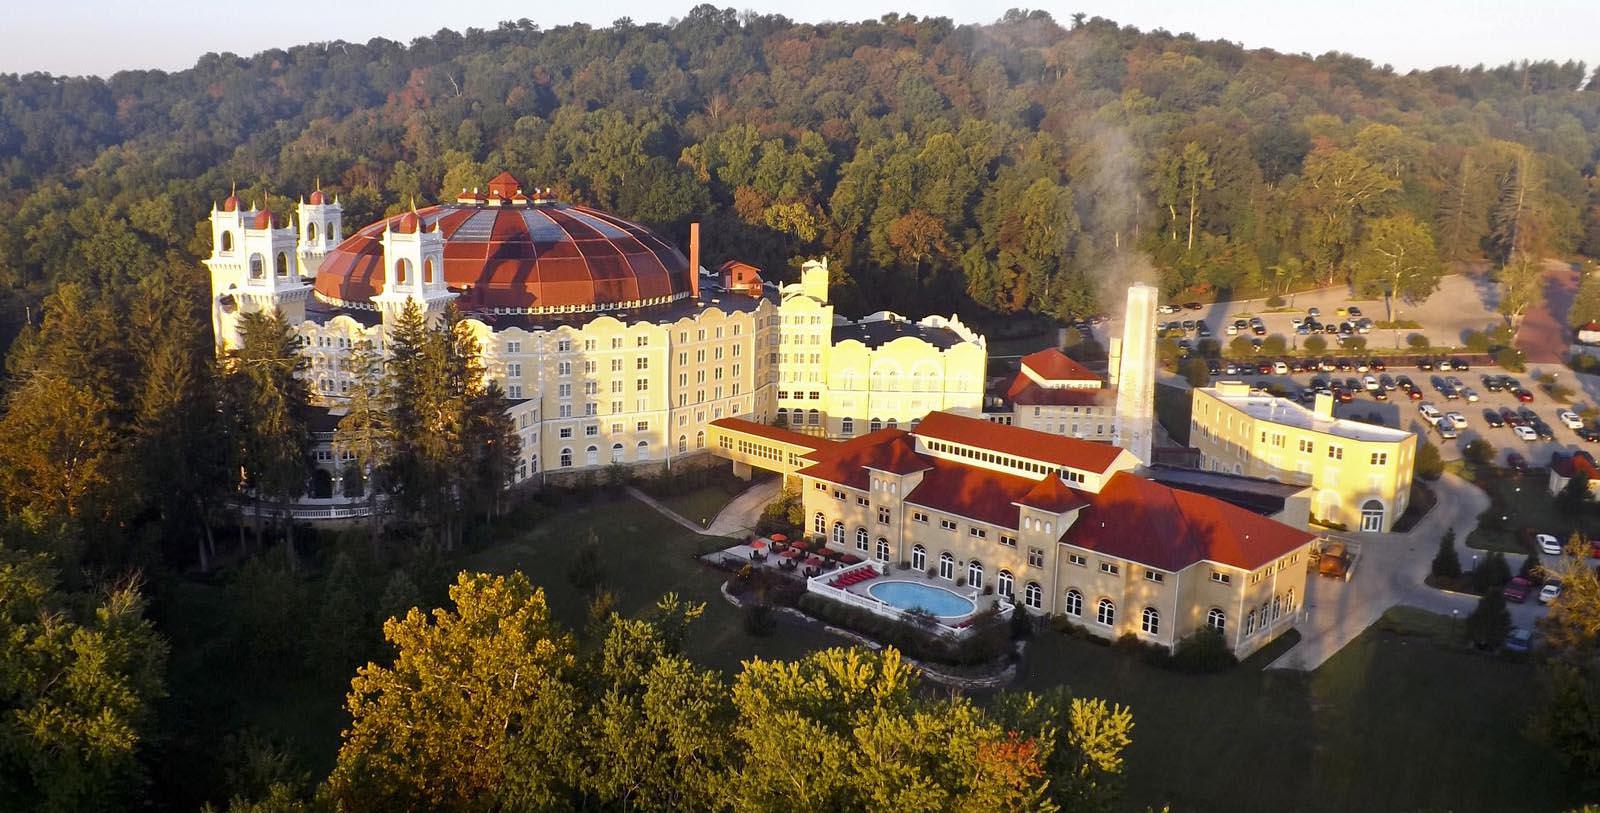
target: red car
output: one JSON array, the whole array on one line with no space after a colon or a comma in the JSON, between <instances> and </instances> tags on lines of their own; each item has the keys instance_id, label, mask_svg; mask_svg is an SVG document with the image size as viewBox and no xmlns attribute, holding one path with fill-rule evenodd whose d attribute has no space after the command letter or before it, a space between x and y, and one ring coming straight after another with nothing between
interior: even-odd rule
<instances>
[{"instance_id":1,"label":"red car","mask_svg":"<svg viewBox=\"0 0 1600 813\"><path fill-rule=\"evenodd\" d=\"M1514 394L1518 401L1525 403L1529 403L1533 401L1534 397L1532 393L1525 389L1517 389Z\"/></svg>"},{"instance_id":2,"label":"red car","mask_svg":"<svg viewBox=\"0 0 1600 813\"><path fill-rule=\"evenodd\" d=\"M1519 603L1525 602L1533 587L1532 583L1527 579L1519 576L1511 579L1503 589L1503 597L1508 601Z\"/></svg>"}]
</instances>

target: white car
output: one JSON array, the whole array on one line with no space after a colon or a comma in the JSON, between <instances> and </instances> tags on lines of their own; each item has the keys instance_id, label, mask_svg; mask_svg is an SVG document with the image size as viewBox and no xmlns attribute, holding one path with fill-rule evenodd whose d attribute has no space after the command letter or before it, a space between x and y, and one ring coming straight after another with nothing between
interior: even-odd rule
<instances>
[{"instance_id":1,"label":"white car","mask_svg":"<svg viewBox=\"0 0 1600 813\"><path fill-rule=\"evenodd\" d=\"M1238 327L1230 323L1225 328L1225 334L1231 336L1238 335L1239 330Z\"/></svg>"},{"instance_id":2,"label":"white car","mask_svg":"<svg viewBox=\"0 0 1600 813\"><path fill-rule=\"evenodd\" d=\"M1560 421L1569 428L1574 429L1581 429L1584 425L1582 418L1570 410L1561 410L1557 416Z\"/></svg>"},{"instance_id":3,"label":"white car","mask_svg":"<svg viewBox=\"0 0 1600 813\"><path fill-rule=\"evenodd\" d=\"M1538 599L1541 604L1547 604L1556 599L1561 594L1561 582L1553 580L1544 585L1539 592Z\"/></svg>"},{"instance_id":4,"label":"white car","mask_svg":"<svg viewBox=\"0 0 1600 813\"><path fill-rule=\"evenodd\" d=\"M1530 427L1524 425L1522 426L1514 426L1513 431L1516 438L1525 441L1536 441L1538 438L1537 432Z\"/></svg>"},{"instance_id":5,"label":"white car","mask_svg":"<svg viewBox=\"0 0 1600 813\"><path fill-rule=\"evenodd\" d=\"M1466 418L1460 412L1448 412L1445 417L1454 428L1461 429L1467 428L1469 424Z\"/></svg>"},{"instance_id":6,"label":"white car","mask_svg":"<svg viewBox=\"0 0 1600 813\"><path fill-rule=\"evenodd\" d=\"M1476 402L1480 400L1479 394L1473 388L1465 388L1460 391L1460 396L1469 402Z\"/></svg>"},{"instance_id":7,"label":"white car","mask_svg":"<svg viewBox=\"0 0 1600 813\"><path fill-rule=\"evenodd\" d=\"M1281 360L1273 364L1273 373L1279 375L1286 375L1290 372L1287 364Z\"/></svg>"},{"instance_id":8,"label":"white car","mask_svg":"<svg viewBox=\"0 0 1600 813\"><path fill-rule=\"evenodd\" d=\"M1372 375L1366 375L1363 379L1363 387L1369 392L1378 390L1380 387L1378 380Z\"/></svg>"},{"instance_id":9,"label":"white car","mask_svg":"<svg viewBox=\"0 0 1600 813\"><path fill-rule=\"evenodd\" d=\"M1442 413L1430 402L1422 402L1418 404L1418 409L1421 415L1430 422L1436 422L1442 417Z\"/></svg>"},{"instance_id":10,"label":"white car","mask_svg":"<svg viewBox=\"0 0 1600 813\"><path fill-rule=\"evenodd\" d=\"M1298 316L1291 316L1289 321L1291 325L1295 326L1299 326L1304 321L1302 317Z\"/></svg>"},{"instance_id":11,"label":"white car","mask_svg":"<svg viewBox=\"0 0 1600 813\"><path fill-rule=\"evenodd\" d=\"M1535 535L1535 540L1539 547L1541 552L1546 555L1557 556L1561 555L1563 551L1561 542L1554 536L1550 534L1539 533Z\"/></svg>"},{"instance_id":12,"label":"white car","mask_svg":"<svg viewBox=\"0 0 1600 813\"><path fill-rule=\"evenodd\" d=\"M1180 312L1181 310L1180 306L1169 304L1163 304L1158 307L1158 313L1165 314L1174 314Z\"/></svg>"}]
</instances>

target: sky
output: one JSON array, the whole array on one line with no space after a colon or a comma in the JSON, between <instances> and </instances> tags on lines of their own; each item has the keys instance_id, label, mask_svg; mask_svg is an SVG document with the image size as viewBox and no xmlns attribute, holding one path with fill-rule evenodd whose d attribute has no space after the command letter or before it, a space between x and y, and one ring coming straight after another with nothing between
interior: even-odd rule
<instances>
[{"instance_id":1,"label":"sky","mask_svg":"<svg viewBox=\"0 0 1600 813\"><path fill-rule=\"evenodd\" d=\"M352 0L273 0L260 4L211 0L9 0L0 11L0 73L109 74L121 69L183 69L208 52L256 53L263 49L338 39L361 42L378 36L405 42L441 29L492 28L501 20L527 18L545 29L578 21L600 26L625 16L638 23L664 22L693 8L694 0L674 4L651 0L591 0L573 5L487 0L458 4L436 0L385 0L379 4ZM1523 59L1584 60L1592 70L1600 61L1600 3L1595 0L1346 0L1312 3L1305 0L1214 0L1207 2L1078 0L1074 2L1037 4L1065 24L1076 11L1149 30L1158 28L1290 53L1344 51L1403 71L1445 65L1495 65ZM921 0L913 4L863 0L812 0L803 4L764 1L733 6L810 22L874 18L890 12L949 17L960 23L994 21L1009 7L1025 7L1021 0Z\"/></svg>"}]
</instances>

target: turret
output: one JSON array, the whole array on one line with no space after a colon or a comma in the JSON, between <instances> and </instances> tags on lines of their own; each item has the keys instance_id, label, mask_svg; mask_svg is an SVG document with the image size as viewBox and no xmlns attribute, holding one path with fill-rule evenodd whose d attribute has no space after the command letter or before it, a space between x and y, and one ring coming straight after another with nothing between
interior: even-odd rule
<instances>
[{"instance_id":1,"label":"turret","mask_svg":"<svg viewBox=\"0 0 1600 813\"><path fill-rule=\"evenodd\" d=\"M292 226L280 223L269 209L245 209L234 193L212 212L213 253L206 261L212 284L213 329L219 352L238 345L237 320L243 312L280 310L292 325L304 319L304 301L311 289L298 275L296 261L296 229Z\"/></svg>"},{"instance_id":2,"label":"turret","mask_svg":"<svg viewBox=\"0 0 1600 813\"><path fill-rule=\"evenodd\" d=\"M336 197L331 199L320 189L320 182L307 201L302 199L297 208L297 230L299 242L297 256L300 275L308 277L314 276L323 259L342 240L342 208Z\"/></svg>"},{"instance_id":3,"label":"turret","mask_svg":"<svg viewBox=\"0 0 1600 813\"><path fill-rule=\"evenodd\" d=\"M827 304L829 300L829 270L826 257L819 261L808 261L802 265L800 282L802 294L813 298L822 304Z\"/></svg>"},{"instance_id":4,"label":"turret","mask_svg":"<svg viewBox=\"0 0 1600 813\"><path fill-rule=\"evenodd\" d=\"M444 239L435 226L431 229L422 216L413 209L396 220L386 222L382 238L384 270L383 291L372 299L384 313L386 322L397 316L407 301L413 301L430 318L438 315L448 303L457 296L446 287L444 275Z\"/></svg>"}]
</instances>

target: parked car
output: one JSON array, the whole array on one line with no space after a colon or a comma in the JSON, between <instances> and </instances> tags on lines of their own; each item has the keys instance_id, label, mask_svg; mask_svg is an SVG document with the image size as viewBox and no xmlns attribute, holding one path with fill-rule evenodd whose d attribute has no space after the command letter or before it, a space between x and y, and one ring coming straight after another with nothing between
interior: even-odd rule
<instances>
[{"instance_id":1,"label":"parked car","mask_svg":"<svg viewBox=\"0 0 1600 813\"><path fill-rule=\"evenodd\" d=\"M1180 312L1181 308L1179 306L1171 304L1163 304L1158 307L1158 313L1163 314L1174 314Z\"/></svg>"},{"instance_id":2,"label":"parked car","mask_svg":"<svg viewBox=\"0 0 1600 813\"><path fill-rule=\"evenodd\" d=\"M1556 414L1559 421L1569 428L1574 429L1581 429L1584 425L1583 420L1575 413L1570 410L1562 410Z\"/></svg>"},{"instance_id":3,"label":"parked car","mask_svg":"<svg viewBox=\"0 0 1600 813\"><path fill-rule=\"evenodd\" d=\"M1369 362L1370 369L1380 372L1386 371L1386 364L1381 359L1375 358Z\"/></svg>"},{"instance_id":4,"label":"parked car","mask_svg":"<svg viewBox=\"0 0 1600 813\"><path fill-rule=\"evenodd\" d=\"M1360 308L1355 306L1351 306L1346 309L1346 314L1351 317L1361 317L1362 313Z\"/></svg>"},{"instance_id":5,"label":"parked car","mask_svg":"<svg viewBox=\"0 0 1600 813\"><path fill-rule=\"evenodd\" d=\"M1512 376L1506 375L1501 377L1503 389L1509 392L1514 392L1522 388L1520 381Z\"/></svg>"},{"instance_id":6,"label":"parked car","mask_svg":"<svg viewBox=\"0 0 1600 813\"><path fill-rule=\"evenodd\" d=\"M1288 363L1281 361L1277 361L1272 364L1272 372L1277 375L1286 375L1290 372Z\"/></svg>"},{"instance_id":7,"label":"parked car","mask_svg":"<svg viewBox=\"0 0 1600 813\"><path fill-rule=\"evenodd\" d=\"M1225 328L1225 334L1229 336L1234 336L1238 335L1240 329L1237 324L1228 324Z\"/></svg>"},{"instance_id":8,"label":"parked car","mask_svg":"<svg viewBox=\"0 0 1600 813\"><path fill-rule=\"evenodd\" d=\"M1192 301L1190 302L1184 303L1183 308L1190 310L1201 310L1204 306L1199 302Z\"/></svg>"},{"instance_id":9,"label":"parked car","mask_svg":"<svg viewBox=\"0 0 1600 813\"><path fill-rule=\"evenodd\" d=\"M1538 600L1540 604L1547 604L1556 599L1561 593L1562 586L1560 581L1552 579L1544 584L1541 588L1538 595Z\"/></svg>"},{"instance_id":10,"label":"parked car","mask_svg":"<svg viewBox=\"0 0 1600 813\"><path fill-rule=\"evenodd\" d=\"M1468 363L1465 359L1459 358L1452 358L1451 363L1455 371L1468 371L1470 368Z\"/></svg>"},{"instance_id":11,"label":"parked car","mask_svg":"<svg viewBox=\"0 0 1600 813\"><path fill-rule=\"evenodd\" d=\"M1561 555L1563 551L1562 543L1553 535L1544 533L1539 533L1535 535L1535 541L1539 548L1541 553L1545 555L1556 556Z\"/></svg>"},{"instance_id":12,"label":"parked car","mask_svg":"<svg viewBox=\"0 0 1600 813\"><path fill-rule=\"evenodd\" d=\"M1468 421L1461 413L1452 411L1446 414L1445 418L1457 429L1463 429L1468 427Z\"/></svg>"},{"instance_id":13,"label":"parked car","mask_svg":"<svg viewBox=\"0 0 1600 813\"><path fill-rule=\"evenodd\" d=\"M1370 392L1377 391L1380 389L1380 382L1372 375L1369 374L1364 376L1362 381L1364 389Z\"/></svg>"},{"instance_id":14,"label":"parked car","mask_svg":"<svg viewBox=\"0 0 1600 813\"><path fill-rule=\"evenodd\" d=\"M1533 585L1528 579L1519 576L1511 579L1503 588L1502 595L1508 602L1524 603L1532 591Z\"/></svg>"},{"instance_id":15,"label":"parked car","mask_svg":"<svg viewBox=\"0 0 1600 813\"><path fill-rule=\"evenodd\" d=\"M1432 359L1426 357L1422 357L1417 362L1417 370L1430 371L1434 369L1434 364Z\"/></svg>"},{"instance_id":16,"label":"parked car","mask_svg":"<svg viewBox=\"0 0 1600 813\"><path fill-rule=\"evenodd\" d=\"M1582 440L1586 442L1600 442L1600 432L1588 427L1584 427L1575 430L1575 434Z\"/></svg>"},{"instance_id":17,"label":"parked car","mask_svg":"<svg viewBox=\"0 0 1600 813\"><path fill-rule=\"evenodd\" d=\"M1439 420L1443 414L1430 402L1418 403L1418 410L1422 416L1431 422Z\"/></svg>"},{"instance_id":18,"label":"parked car","mask_svg":"<svg viewBox=\"0 0 1600 813\"><path fill-rule=\"evenodd\" d=\"M1207 361L1207 367L1208 373L1212 376L1216 376L1222 373L1221 372L1222 368L1218 361L1213 360Z\"/></svg>"},{"instance_id":19,"label":"parked car","mask_svg":"<svg viewBox=\"0 0 1600 813\"><path fill-rule=\"evenodd\" d=\"M1519 440L1532 442L1538 440L1538 434L1531 428L1525 425L1517 425L1513 427L1514 436Z\"/></svg>"},{"instance_id":20,"label":"parked car","mask_svg":"<svg viewBox=\"0 0 1600 813\"><path fill-rule=\"evenodd\" d=\"M1531 427L1539 439L1546 442L1554 440L1554 433L1550 426L1541 420L1532 423Z\"/></svg>"},{"instance_id":21,"label":"parked car","mask_svg":"<svg viewBox=\"0 0 1600 813\"><path fill-rule=\"evenodd\" d=\"M1502 380L1499 376L1491 375L1485 375L1480 378L1484 387L1491 392L1500 392L1505 388Z\"/></svg>"},{"instance_id":22,"label":"parked car","mask_svg":"<svg viewBox=\"0 0 1600 813\"><path fill-rule=\"evenodd\" d=\"M1504 647L1507 651L1524 653L1530 651L1532 642L1533 634L1531 630L1526 628L1512 628L1508 634L1504 643Z\"/></svg>"},{"instance_id":23,"label":"parked car","mask_svg":"<svg viewBox=\"0 0 1600 813\"><path fill-rule=\"evenodd\" d=\"M1262 325L1256 325L1251 328L1252 333L1256 336L1265 336L1267 332L1266 328Z\"/></svg>"},{"instance_id":24,"label":"parked car","mask_svg":"<svg viewBox=\"0 0 1600 813\"><path fill-rule=\"evenodd\" d=\"M1493 409L1485 409L1482 413L1486 423L1491 428L1503 428L1506 424L1497 411Z\"/></svg>"},{"instance_id":25,"label":"parked car","mask_svg":"<svg viewBox=\"0 0 1600 813\"><path fill-rule=\"evenodd\" d=\"M1519 388L1514 391L1514 394L1518 401L1525 403L1531 403L1534 399L1533 395L1529 390Z\"/></svg>"},{"instance_id":26,"label":"parked car","mask_svg":"<svg viewBox=\"0 0 1600 813\"><path fill-rule=\"evenodd\" d=\"M1447 440L1453 440L1458 437L1458 433L1452 422L1445 418L1441 418L1435 422L1435 428L1441 438Z\"/></svg>"},{"instance_id":27,"label":"parked car","mask_svg":"<svg viewBox=\"0 0 1600 813\"><path fill-rule=\"evenodd\" d=\"M1474 403L1480 400L1479 394L1471 388L1463 388L1459 391L1462 398L1467 401Z\"/></svg>"}]
</instances>

